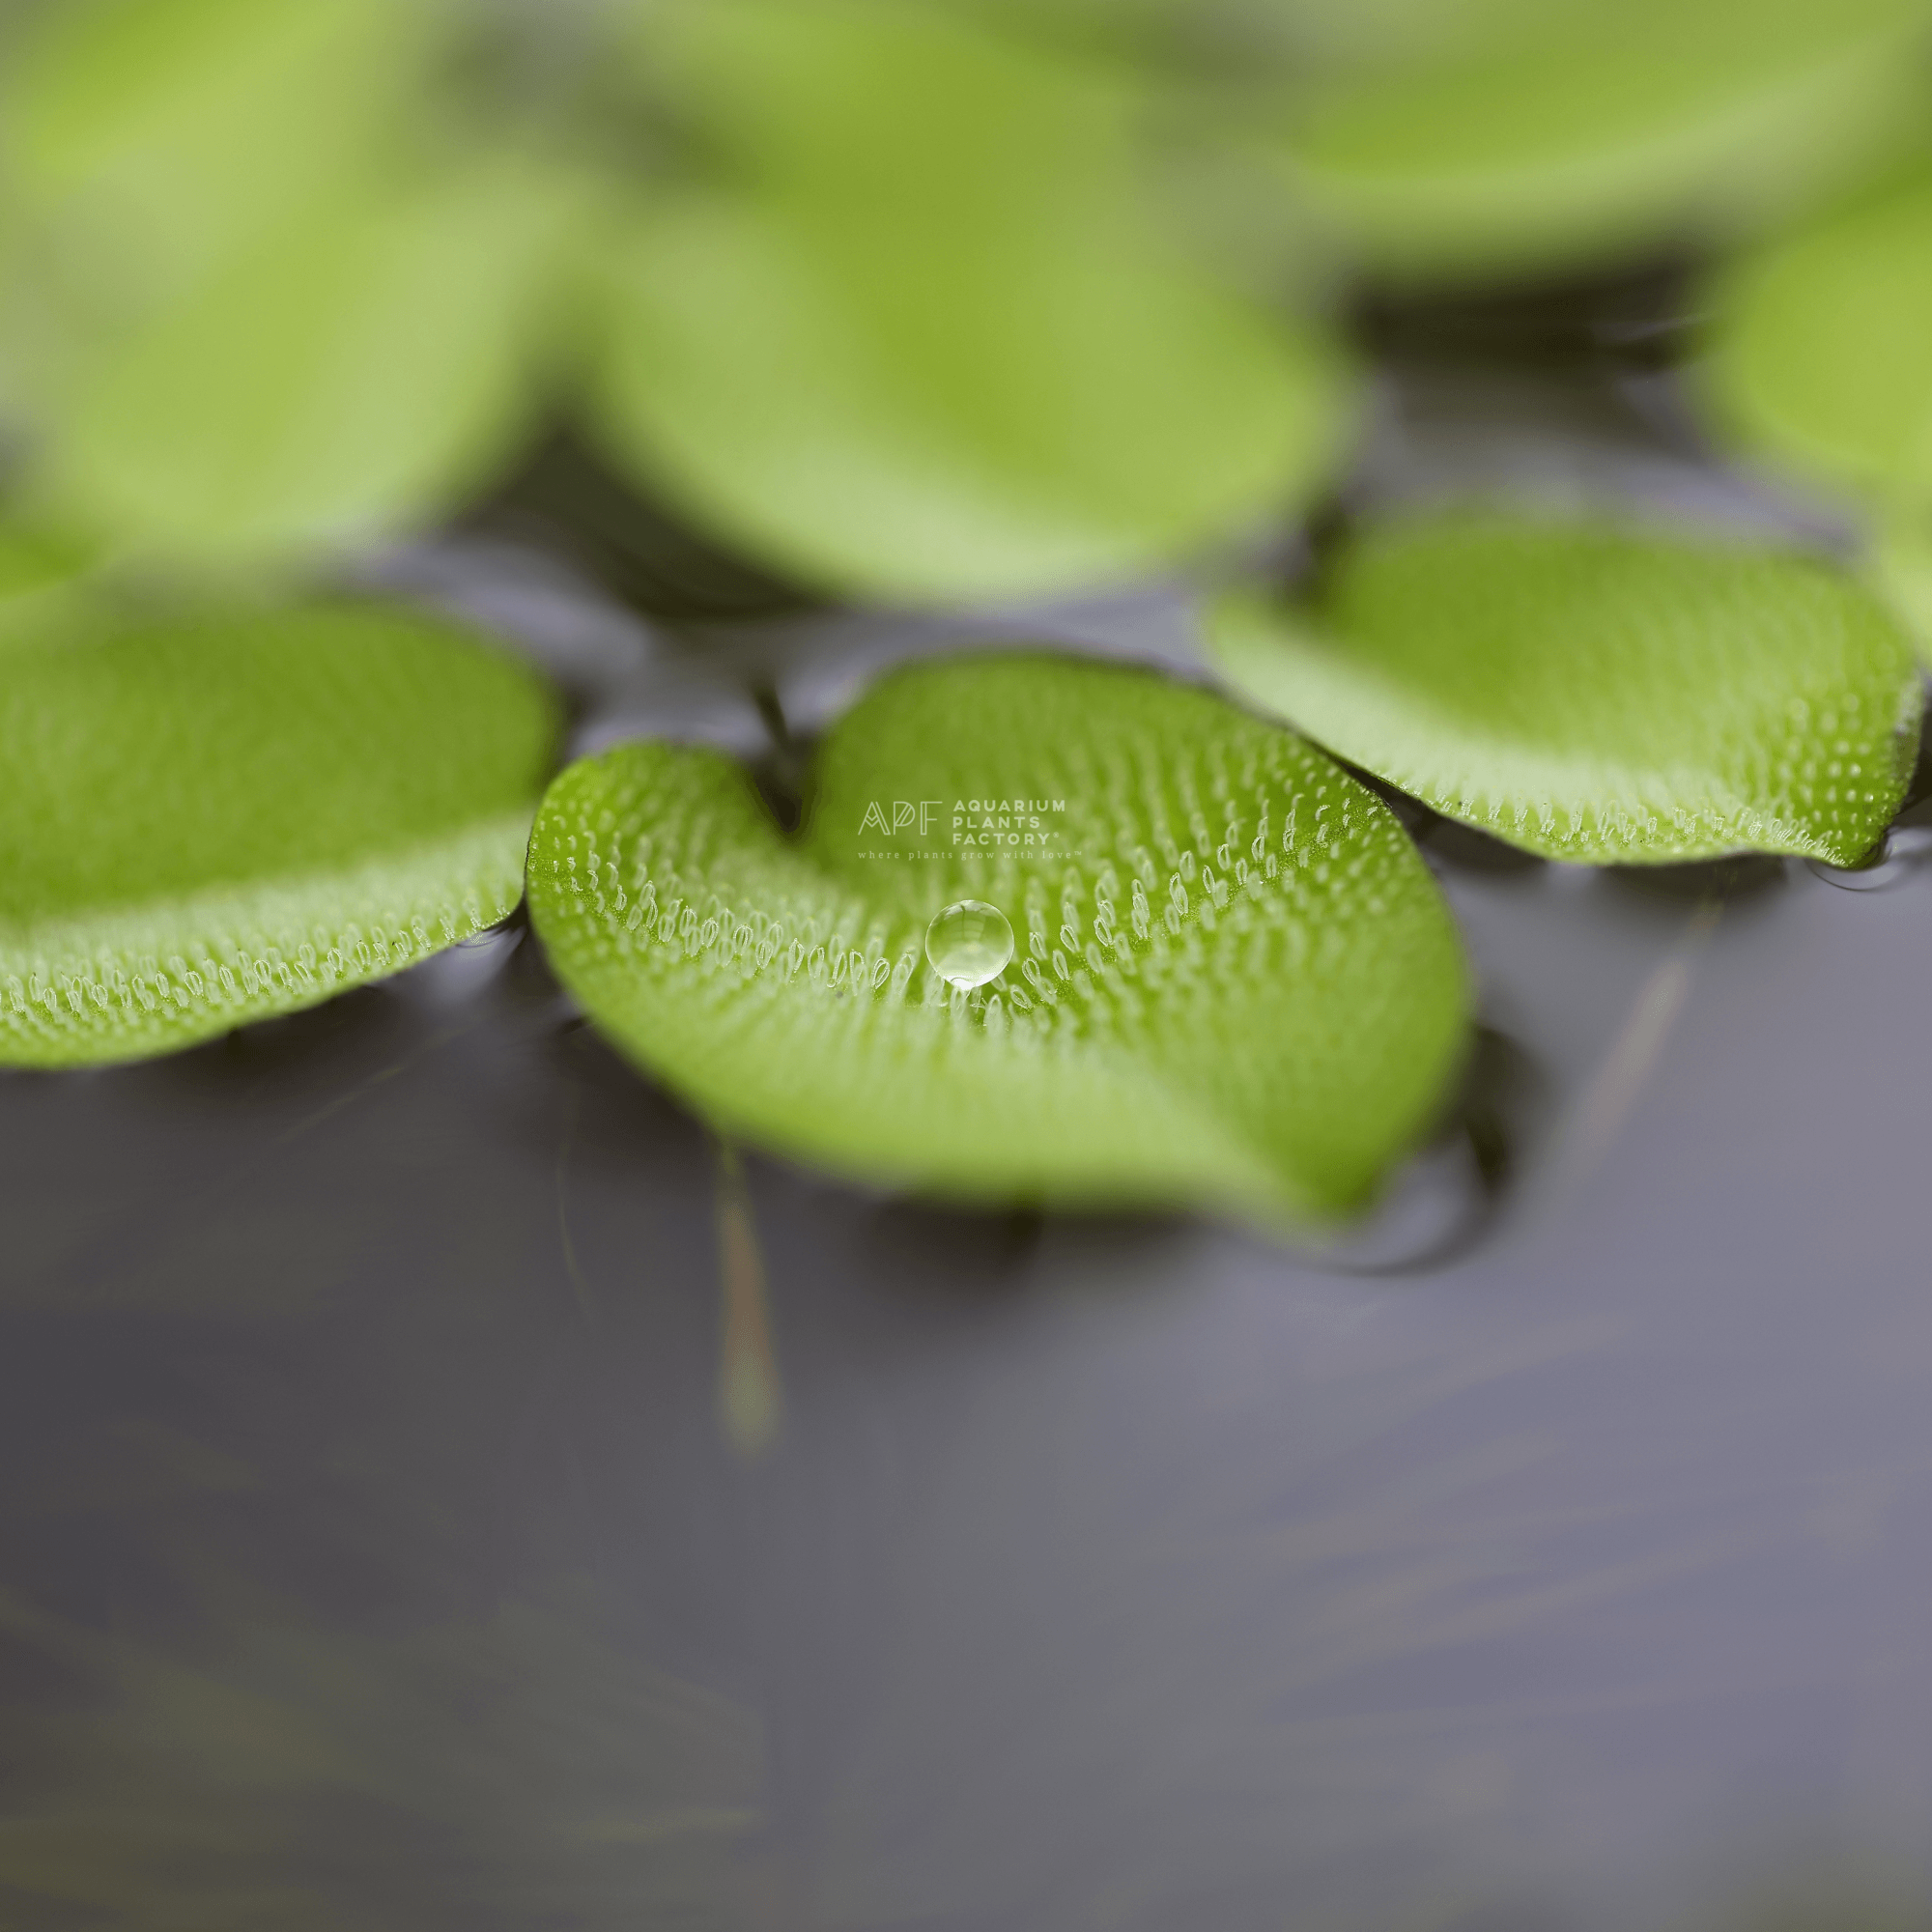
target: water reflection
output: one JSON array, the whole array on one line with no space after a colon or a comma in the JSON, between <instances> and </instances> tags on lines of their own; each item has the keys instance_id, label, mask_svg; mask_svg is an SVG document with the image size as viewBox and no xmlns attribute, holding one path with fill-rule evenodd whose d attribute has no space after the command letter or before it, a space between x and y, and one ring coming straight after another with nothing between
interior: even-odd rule
<instances>
[{"instance_id":1,"label":"water reflection","mask_svg":"<svg viewBox=\"0 0 1932 1932\"><path fill-rule=\"evenodd\" d=\"M0 1079L9 1222L0 1333L0 1924L169 1926L1775 1926L1798 1893L1782 1840L1793 1817L1850 1845L1851 1877L1787 1925L1917 1922L1932 1786L1932 1662L1924 1644L1932 1341L1919 1267L1920 991L1932 903L1916 886L1857 900L1776 866L1599 874L1536 863L1411 812L1475 955L1487 1015L1460 1109L1351 1253L1296 1256L1176 1217L977 1215L862 1193L717 1144L582 1027L520 925L386 984L171 1060L76 1077Z\"/></svg>"},{"instance_id":2,"label":"water reflection","mask_svg":"<svg viewBox=\"0 0 1932 1932\"><path fill-rule=\"evenodd\" d=\"M14 1265L0 1295L1 1922L40 1925L1332 1925L1638 1924L1723 1920L1766 1846L1746 1825L1797 1811L1907 1858L1932 1789L1932 1681L1922 1638L1932 1338L1913 1265L1919 1065L1908 1043L1932 904L1904 891L1865 904L1823 890L1769 894L1752 922L1710 925L1664 1040L1590 1167L1548 1216L1504 1214L1481 1242L1390 1291L1178 1219L984 1217L873 1200L754 1156L724 1166L706 1135L578 1026L526 947L444 996L409 980L175 1062L62 1081L0 1081ZM1503 1026L1478 1058L1467 1122L1492 1114L1503 1184L1540 1201L1550 1110L1572 1110L1697 913L1541 868L1446 869ZM783 1424L748 1459L733 1365L776 1363Z\"/></svg>"},{"instance_id":3,"label":"water reflection","mask_svg":"<svg viewBox=\"0 0 1932 1932\"><path fill-rule=\"evenodd\" d=\"M731 1699L654 1669L627 1651L594 1584L570 1578L543 1604L505 1603L483 1614L422 1624L327 1622L205 1563L180 1581L189 1627L158 1641L0 1601L0 1639L39 1696L15 1701L2 1749L15 1788L0 1853L0 1898L13 1897L8 1922L250 1927L522 1926L564 1920L583 1927L724 1921L744 1912L743 1841L757 1829L763 1748L757 1717Z\"/></svg>"}]
</instances>

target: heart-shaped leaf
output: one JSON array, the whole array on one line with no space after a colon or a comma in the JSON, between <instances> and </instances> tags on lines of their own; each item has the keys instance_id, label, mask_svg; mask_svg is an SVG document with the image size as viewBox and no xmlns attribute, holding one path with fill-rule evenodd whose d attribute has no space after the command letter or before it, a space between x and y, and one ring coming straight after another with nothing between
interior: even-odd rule
<instances>
[{"instance_id":1,"label":"heart-shaped leaf","mask_svg":"<svg viewBox=\"0 0 1932 1932\"><path fill-rule=\"evenodd\" d=\"M1374 58L1297 87L1287 145L1296 187L1374 269L1404 277L1548 271L1592 257L1727 235L1833 184L1910 136L1924 114L1918 63L1926 12L1919 0L1858 0L1829 9L1802 0L1585 0L1583 4L1413 9Z\"/></svg>"},{"instance_id":2,"label":"heart-shaped leaf","mask_svg":"<svg viewBox=\"0 0 1932 1932\"><path fill-rule=\"evenodd\" d=\"M8 640L0 685L0 1063L48 1066L131 1059L171 1050L395 971L505 917L518 901L526 833L558 728L555 703L529 669L443 626L412 615L349 607L158 623Z\"/></svg>"},{"instance_id":3,"label":"heart-shaped leaf","mask_svg":"<svg viewBox=\"0 0 1932 1932\"><path fill-rule=\"evenodd\" d=\"M1547 857L1593 863L1662 864L1751 849L1853 865L1871 848L1897 809L1915 759L1922 697L1906 636L1882 605L1849 578L1814 560L1730 545L1695 544L1611 527L1454 513L1395 525L1359 539L1335 559L1311 608L1294 609L1241 595L1223 604L1213 623L1216 659L1237 688L1340 754L1457 819Z\"/></svg>"},{"instance_id":4,"label":"heart-shaped leaf","mask_svg":"<svg viewBox=\"0 0 1932 1932\"><path fill-rule=\"evenodd\" d=\"M1387 809L1305 743L1206 694L1143 672L1032 655L980 656L900 670L873 689L825 742L803 832L782 834L741 769L712 751L636 743L574 765L552 785L532 835L529 908L556 970L598 1026L723 1129L848 1174L974 1200L1209 1204L1271 1221L1308 1224L1360 1206L1388 1163L1427 1125L1463 1043L1468 990L1458 939L1433 882Z\"/></svg>"},{"instance_id":5,"label":"heart-shaped leaf","mask_svg":"<svg viewBox=\"0 0 1932 1932\"><path fill-rule=\"evenodd\" d=\"M914 601L1021 595L1078 587L1158 567L1310 494L1335 462L1350 414L1343 355L1311 323L1267 319L1217 284L1157 227L1137 179L1133 95L1124 85L933 12L860 0L716 7L705 1L652 13L651 58L671 71L677 104L730 159L716 180L639 212L610 249L600 428L617 458L724 534L815 584Z\"/></svg>"},{"instance_id":6,"label":"heart-shaped leaf","mask_svg":"<svg viewBox=\"0 0 1932 1932\"><path fill-rule=\"evenodd\" d=\"M1932 169L1920 168L1859 202L1745 256L1719 274L1710 298L1715 317L1703 387L1718 420L1743 442L1801 474L1847 489L1861 497L1932 508Z\"/></svg>"}]
</instances>

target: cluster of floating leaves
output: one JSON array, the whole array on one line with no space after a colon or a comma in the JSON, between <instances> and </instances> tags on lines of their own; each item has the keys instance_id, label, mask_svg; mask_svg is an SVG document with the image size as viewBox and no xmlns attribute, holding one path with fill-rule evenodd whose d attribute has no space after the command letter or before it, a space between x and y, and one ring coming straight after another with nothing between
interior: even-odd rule
<instances>
[{"instance_id":1,"label":"cluster of floating leaves","mask_svg":"<svg viewBox=\"0 0 1932 1932\"><path fill-rule=\"evenodd\" d=\"M0 90L0 1060L58 1066L160 1053L400 969L508 915L524 888L555 970L612 1040L722 1126L844 1172L977 1199L1187 1201L1299 1223L1353 1209L1442 1104L1467 1034L1467 975L1440 899L1395 820L1337 758L1460 822L1556 860L1644 866L1750 849L1853 867L1878 849L1914 768L1922 700L1913 643L1932 635L1932 197L1918 142L1932 17L1922 1L1598 0L1557 11L1395 0L1361 13L1268 0L892 4L892 0L701 0L505 14L408 1L103 0L10 20ZM1370 505L1304 580L1222 596L1207 618L1214 674L1270 723L1177 682L1037 658L968 658L889 677L824 742L801 832L781 834L739 767L713 753L633 745L552 776L560 707L540 681L472 639L374 610L222 611L157 628L116 614L128 565L257 570L436 521L512 469L559 391L607 461L760 565L850 596L945 603L1087 588L1211 554L1343 482L1360 412L1340 296L1604 270L1699 248L1708 351L1683 386L1717 435L1835 501L1860 544L1835 559L1597 515L1533 518L1488 503L1398 519ZM882 802L1033 798L1057 802L1039 838L1012 844L859 832Z\"/></svg>"},{"instance_id":2,"label":"cluster of floating leaves","mask_svg":"<svg viewBox=\"0 0 1932 1932\"><path fill-rule=\"evenodd\" d=\"M1350 278L1428 288L1596 270L1700 245L1724 251L1888 174L1925 118L1924 0L1576 0L1560 9L1393 0L1352 10L1310 0L1153 0L1098 10L1088 0L614 0L595 8L477 8L422 0L99 0L10 13L0 44L0 426L24 459L14 488L108 551L151 557L287 558L433 523L515 468L558 394L611 461L696 525L815 586L939 602L1080 588L1185 560L1320 497L1346 470L1360 386L1337 320ZM1922 289L1895 270L1924 248L1923 192L1903 192L1847 227L1773 242L1724 288L1720 395L1759 440L1869 480L1875 441L1910 444L1913 411L1870 407L1923 366Z\"/></svg>"},{"instance_id":3,"label":"cluster of floating leaves","mask_svg":"<svg viewBox=\"0 0 1932 1932\"><path fill-rule=\"evenodd\" d=\"M1348 359L1312 303L1262 304L1190 250L1145 180L1152 84L955 10L867 0L676 0L584 9L481 9L424 0L101 0L0 24L0 423L24 456L14 491L116 554L172 564L279 563L434 523L515 470L561 394L606 459L690 521L817 587L924 600L1050 592L1172 562L1317 491L1345 448L1353 390Z\"/></svg>"},{"instance_id":4,"label":"cluster of floating leaves","mask_svg":"<svg viewBox=\"0 0 1932 1932\"><path fill-rule=\"evenodd\" d=\"M20 1065L76 1064L160 1052L410 964L510 911L526 837L531 919L560 979L619 1047L724 1130L853 1175L977 1200L1192 1202L1301 1227L1355 1210L1442 1103L1467 1040L1467 969L1438 892L1390 810L1307 738L1168 677L1039 654L976 653L901 669L877 684L821 745L801 831L782 833L740 766L720 753L645 741L570 765L536 811L555 706L531 676L438 624L345 610L131 631L73 621L4 648L0 835L13 859L0 903L0 1054ZM1556 856L1650 860L1749 847L1854 862L1896 810L1917 744L1918 686L1904 634L1868 591L1817 564L1603 529L1452 518L1383 533L1331 569L1305 647L1270 613L1224 613L1223 663L1256 696L1443 811ZM1632 813L1633 773L1661 810Z\"/></svg>"}]
</instances>

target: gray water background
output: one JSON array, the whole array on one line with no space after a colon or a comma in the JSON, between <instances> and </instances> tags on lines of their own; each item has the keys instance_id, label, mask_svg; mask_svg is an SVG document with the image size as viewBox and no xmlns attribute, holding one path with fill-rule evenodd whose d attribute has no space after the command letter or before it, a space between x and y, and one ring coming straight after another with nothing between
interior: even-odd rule
<instances>
[{"instance_id":1,"label":"gray water background","mask_svg":"<svg viewBox=\"0 0 1932 1932\"><path fill-rule=\"evenodd\" d=\"M866 1194L748 1153L739 1179L700 1125L598 1042L516 930L317 1009L160 1063L0 1082L0 1927L502 1932L604 1927L1479 1932L1606 1927L1925 1925L1932 1892L1932 1337L1925 1137L1932 867L1836 882L1796 864L1642 876L1539 865L1426 821L1419 827L1476 960L1489 1037L1471 1107L1485 1162L1455 1135L1410 1169L1378 1221L1344 1254L1309 1257L1188 1220L962 1215ZM821 612L650 624L522 538L513 518L384 561L376 575L515 634L580 693L579 747L663 729L775 760L770 723L809 736L881 662L982 637L1022 636L1186 668L1198 664L1192 594L1163 586L972 623ZM1359 493L1393 499L1473 478L1549 504L1613 498L1671 519L1834 541L1833 524L1713 465L1662 380L1629 367L1594 384L1422 365L1389 388ZM749 1228L763 1278L724 1259Z\"/></svg>"}]
</instances>

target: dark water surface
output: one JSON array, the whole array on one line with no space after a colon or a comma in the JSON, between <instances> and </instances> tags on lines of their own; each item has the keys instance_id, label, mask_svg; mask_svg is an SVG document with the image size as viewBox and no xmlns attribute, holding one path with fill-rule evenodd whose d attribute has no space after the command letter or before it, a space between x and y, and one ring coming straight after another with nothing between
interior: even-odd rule
<instances>
[{"instance_id":1,"label":"dark water surface","mask_svg":"<svg viewBox=\"0 0 1932 1932\"><path fill-rule=\"evenodd\" d=\"M1932 1299L1928 1249L1932 867L1853 893L1797 866L1644 879L1521 863L1445 828L1424 833L1476 956L1492 1039L1470 1109L1505 1192L1493 1219L1468 1223L1470 1161L1452 1145L1420 1165L1356 1249L1322 1261L1189 1223L974 1217L869 1198L749 1155L741 1167L580 1026L518 934L175 1060L95 1074L0 1079L0 1927L399 1931L666 1927L1532 1932L1533 1927L1920 1925L1932 1889ZM739 658L644 647L538 583L513 619L587 690L585 743L658 724L761 743ZM810 724L873 659L937 634L810 614L784 619L817 641L771 686ZM1156 657L1183 653L1181 605L1147 598L1059 613L1060 633ZM1435 1248L1452 1258L1405 1272L1364 1270Z\"/></svg>"}]
</instances>

